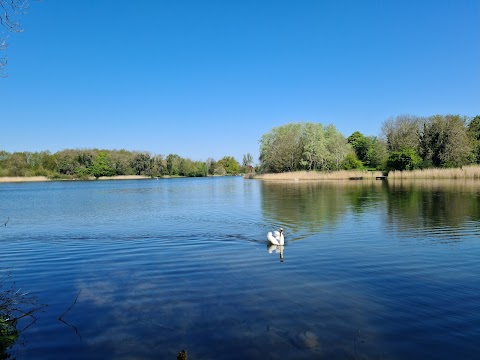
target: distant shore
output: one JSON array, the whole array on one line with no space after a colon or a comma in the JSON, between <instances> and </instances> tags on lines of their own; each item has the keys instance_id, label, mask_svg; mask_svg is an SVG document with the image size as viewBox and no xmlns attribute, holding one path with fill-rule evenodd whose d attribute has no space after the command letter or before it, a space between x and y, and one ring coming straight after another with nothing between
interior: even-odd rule
<instances>
[{"instance_id":1,"label":"distant shore","mask_svg":"<svg viewBox=\"0 0 480 360\"><path fill-rule=\"evenodd\" d=\"M84 180L84 179L51 179L47 177L43 176L34 176L32 177L0 177L0 183L8 183L31 182L38 182L59 181L73 181ZM119 176L105 177L99 177L98 180L134 180L145 179L149 179L152 177L141 175L117 175ZM94 176L92 178L85 179L86 180L95 180Z\"/></svg>"}]
</instances>

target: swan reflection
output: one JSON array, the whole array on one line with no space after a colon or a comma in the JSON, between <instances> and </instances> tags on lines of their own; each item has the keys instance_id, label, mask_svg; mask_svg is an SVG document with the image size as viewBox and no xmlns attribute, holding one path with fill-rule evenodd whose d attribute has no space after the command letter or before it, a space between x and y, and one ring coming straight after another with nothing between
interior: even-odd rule
<instances>
[{"instance_id":1,"label":"swan reflection","mask_svg":"<svg viewBox=\"0 0 480 360\"><path fill-rule=\"evenodd\" d=\"M268 253L272 254L275 250L275 253L279 254L280 258L280 262L283 262L284 260L284 245L280 245L268 244L267 248L268 252Z\"/></svg>"}]
</instances>

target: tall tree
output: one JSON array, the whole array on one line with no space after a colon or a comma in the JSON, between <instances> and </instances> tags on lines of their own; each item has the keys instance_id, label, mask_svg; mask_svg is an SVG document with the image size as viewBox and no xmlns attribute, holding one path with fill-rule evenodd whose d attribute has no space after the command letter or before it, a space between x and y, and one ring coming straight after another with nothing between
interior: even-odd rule
<instances>
[{"instance_id":1,"label":"tall tree","mask_svg":"<svg viewBox=\"0 0 480 360\"><path fill-rule=\"evenodd\" d=\"M169 175L172 176L179 175L180 173L180 164L181 158L179 155L175 154L168 154L166 158L167 170Z\"/></svg>"},{"instance_id":2,"label":"tall tree","mask_svg":"<svg viewBox=\"0 0 480 360\"><path fill-rule=\"evenodd\" d=\"M217 166L220 166L224 168L226 173L227 174L231 175L235 175L239 173L240 171L240 166L238 162L236 161L234 157L229 156L225 156L217 162Z\"/></svg>"},{"instance_id":3,"label":"tall tree","mask_svg":"<svg viewBox=\"0 0 480 360\"><path fill-rule=\"evenodd\" d=\"M467 131L471 141L474 155L473 154L476 163L480 163L480 115L476 115L469 123L467 129Z\"/></svg>"},{"instance_id":4,"label":"tall tree","mask_svg":"<svg viewBox=\"0 0 480 360\"><path fill-rule=\"evenodd\" d=\"M151 158L150 154L143 152L141 152L136 154L133 158L131 162L131 166L133 169L135 175L151 175Z\"/></svg>"},{"instance_id":5,"label":"tall tree","mask_svg":"<svg viewBox=\"0 0 480 360\"><path fill-rule=\"evenodd\" d=\"M358 159L364 163L365 163L368 151L370 146L370 142L368 138L358 131L353 132L347 139L348 143L351 145L356 154Z\"/></svg>"},{"instance_id":6,"label":"tall tree","mask_svg":"<svg viewBox=\"0 0 480 360\"><path fill-rule=\"evenodd\" d=\"M436 167L458 167L467 164L471 162L472 148L470 140L467 133L466 118L458 115L436 115L428 118L424 126L420 140L420 153L424 161L429 165Z\"/></svg>"},{"instance_id":7,"label":"tall tree","mask_svg":"<svg viewBox=\"0 0 480 360\"><path fill-rule=\"evenodd\" d=\"M339 132L337 130L334 125L328 125L326 128L326 137L327 149L330 155L330 169L336 170L340 170L343 162L345 158L348 154L352 152L352 149L346 138Z\"/></svg>"},{"instance_id":8,"label":"tall tree","mask_svg":"<svg viewBox=\"0 0 480 360\"><path fill-rule=\"evenodd\" d=\"M322 124L318 123L304 123L302 126L301 144L303 148L302 158L300 162L303 167L308 170L322 170L327 168L327 161L328 157L326 145L325 130Z\"/></svg>"},{"instance_id":9,"label":"tall tree","mask_svg":"<svg viewBox=\"0 0 480 360\"><path fill-rule=\"evenodd\" d=\"M285 172L299 170L325 170L340 169L345 158L353 150L343 135L337 131L333 125L329 125L325 127L319 123L291 123L279 127L273 128L270 133L264 134L260 141L260 158L262 171L267 172Z\"/></svg>"},{"instance_id":10,"label":"tall tree","mask_svg":"<svg viewBox=\"0 0 480 360\"><path fill-rule=\"evenodd\" d=\"M249 153L243 155L243 159L242 163L243 167L253 166L253 156Z\"/></svg>"},{"instance_id":11,"label":"tall tree","mask_svg":"<svg viewBox=\"0 0 480 360\"><path fill-rule=\"evenodd\" d=\"M388 157L387 144L383 140L378 138L374 136L367 137L369 143L367 152L364 161L365 166L378 169L384 169Z\"/></svg>"},{"instance_id":12,"label":"tall tree","mask_svg":"<svg viewBox=\"0 0 480 360\"><path fill-rule=\"evenodd\" d=\"M208 158L206 161L207 176L208 175L213 175L215 174L215 170L216 162L213 158Z\"/></svg>"},{"instance_id":13,"label":"tall tree","mask_svg":"<svg viewBox=\"0 0 480 360\"><path fill-rule=\"evenodd\" d=\"M301 123L293 123L273 128L270 133L264 134L260 141L260 160L264 171L269 172L285 172L297 170L299 169L303 151L303 147L301 141Z\"/></svg>"},{"instance_id":14,"label":"tall tree","mask_svg":"<svg viewBox=\"0 0 480 360\"><path fill-rule=\"evenodd\" d=\"M382 125L382 133L385 138L389 152L400 151L407 148L418 151L420 131L425 120L418 117L407 115L402 115L386 120Z\"/></svg>"}]
</instances>

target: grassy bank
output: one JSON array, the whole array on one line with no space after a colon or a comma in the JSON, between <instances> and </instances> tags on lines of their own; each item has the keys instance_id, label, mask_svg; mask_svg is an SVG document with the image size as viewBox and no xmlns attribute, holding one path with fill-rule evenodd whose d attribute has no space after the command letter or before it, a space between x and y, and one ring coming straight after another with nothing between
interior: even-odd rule
<instances>
[{"instance_id":1,"label":"grassy bank","mask_svg":"<svg viewBox=\"0 0 480 360\"><path fill-rule=\"evenodd\" d=\"M269 180L294 181L302 181L325 180L342 180L357 179L361 178L364 180L374 180L378 176L382 176L382 173L379 171L355 171L353 170L349 171L345 171L340 171L328 172L306 171L301 171L281 173L277 173L256 175L254 179Z\"/></svg>"},{"instance_id":2,"label":"grassy bank","mask_svg":"<svg viewBox=\"0 0 480 360\"><path fill-rule=\"evenodd\" d=\"M402 179L469 179L480 179L480 165L472 165L468 166L465 166L461 168L439 168L418 170L402 171L393 171L389 172L388 177L389 180Z\"/></svg>"}]
</instances>

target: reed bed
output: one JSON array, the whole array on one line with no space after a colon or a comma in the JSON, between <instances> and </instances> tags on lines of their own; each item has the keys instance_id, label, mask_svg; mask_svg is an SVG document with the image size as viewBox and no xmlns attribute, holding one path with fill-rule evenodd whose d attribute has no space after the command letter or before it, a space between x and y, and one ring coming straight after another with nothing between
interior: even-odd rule
<instances>
[{"instance_id":1,"label":"reed bed","mask_svg":"<svg viewBox=\"0 0 480 360\"><path fill-rule=\"evenodd\" d=\"M300 171L280 173L275 173L256 175L254 179L269 180L292 181L333 180L348 180L350 179L375 180L377 176L382 176L382 173L379 171L348 171L343 170L341 171L328 172L308 171Z\"/></svg>"},{"instance_id":2,"label":"reed bed","mask_svg":"<svg viewBox=\"0 0 480 360\"><path fill-rule=\"evenodd\" d=\"M429 169L416 170L404 171L390 171L388 175L388 179L433 179L480 179L480 165L470 165L459 168L449 168L443 169L439 168Z\"/></svg>"}]
</instances>

